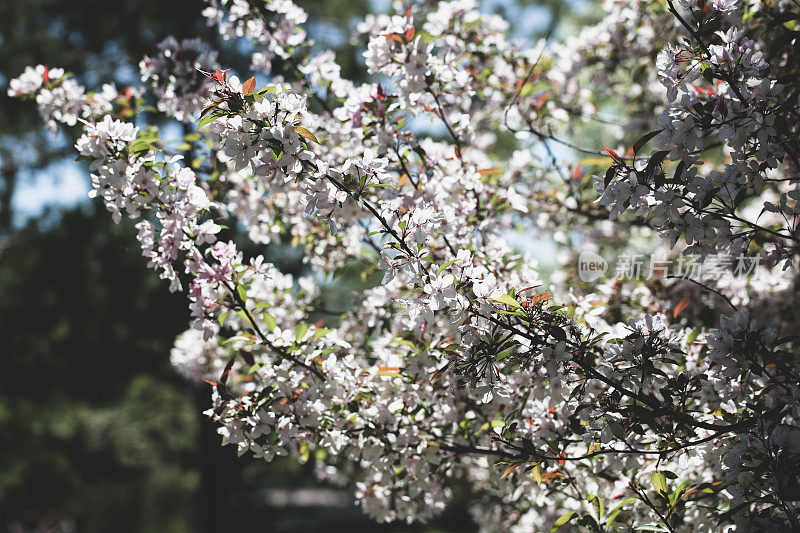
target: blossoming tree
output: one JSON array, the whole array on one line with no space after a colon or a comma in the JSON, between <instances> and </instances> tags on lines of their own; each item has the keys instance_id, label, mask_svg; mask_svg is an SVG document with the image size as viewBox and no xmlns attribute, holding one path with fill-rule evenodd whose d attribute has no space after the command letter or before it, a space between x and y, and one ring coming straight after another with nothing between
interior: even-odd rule
<instances>
[{"instance_id":1,"label":"blossoming tree","mask_svg":"<svg viewBox=\"0 0 800 533\"><path fill-rule=\"evenodd\" d=\"M303 29L306 14L288 0L208 0L204 15L226 38L251 41L253 77L243 81L217 64L216 54L198 41L167 39L139 65L145 87L89 91L60 69L37 65L10 82L9 95L34 98L47 127L83 124L75 149L90 164L92 191L114 216L136 218L143 255L174 291L186 291L194 321L176 341L171 360L181 373L212 384L210 415L226 443L265 461L282 454L313 462L319 478L351 487L364 510L378 521L427 520L446 506L453 482L470 486L475 520L487 531L545 531L563 526L591 530L713 531L800 528L800 384L796 310L800 163L800 4L794 0L604 0L604 20L561 42L517 43L510 39L504 19L479 12L473 0L434 3L394 1L394 15L369 16L358 28L367 37L366 66L379 82L357 85L341 77L333 52L316 48ZM728 262L701 279L610 279L587 283L576 275L578 248L617 252L636 240L663 244L671 257L763 256L762 275L739 275ZM320 287L353 259L367 262L384 277L340 317L321 315ZM286 239L303 248L310 275L294 278L228 240L226 225L240 227L257 246ZM542 276L536 259L509 246L508 237L519 226L557 243L559 265L552 276ZM164 138L148 118L160 113L190 126L182 139ZM593 130L603 136L599 147L576 144ZM514 137L513 155L495 148L500 138Z\"/></svg>"}]
</instances>

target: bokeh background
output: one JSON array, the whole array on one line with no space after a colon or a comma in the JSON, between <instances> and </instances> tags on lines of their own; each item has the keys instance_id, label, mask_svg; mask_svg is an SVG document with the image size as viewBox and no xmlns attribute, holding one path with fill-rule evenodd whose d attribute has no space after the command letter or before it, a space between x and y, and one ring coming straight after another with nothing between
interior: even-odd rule
<instances>
[{"instance_id":1,"label":"bokeh background","mask_svg":"<svg viewBox=\"0 0 800 533\"><path fill-rule=\"evenodd\" d=\"M307 467L285 459L270 464L236 457L235 449L222 448L214 427L201 413L209 403L209 388L186 382L170 367L169 352L175 336L187 327L188 313L183 295L169 293L166 284L144 266L131 223L114 224L99 204L88 201L88 168L73 161L71 141L78 131L44 132L33 102L14 101L4 94L9 80L31 64L65 67L91 88L111 80L122 85L138 85L138 60L168 34L180 38L198 36L222 52L219 61L240 73L247 73L246 43L223 43L201 17L202 0L7 0L0 2L0 316L0 531L168 532L215 531L474 531L463 496L456 491L456 500L446 513L430 524L375 526L353 505L350 493L319 485ZM350 38L355 23L368 12L388 10L387 0L300 0L310 15L309 32L322 46L335 48L344 73L357 80L367 80L358 43ZM589 18L588 2L553 0L484 0L484 9L507 14L519 39L538 39L555 28L560 35ZM259 250L287 271L300 272L300 258L288 245ZM356 269L338 283L331 301L344 302L362 282Z\"/></svg>"}]
</instances>

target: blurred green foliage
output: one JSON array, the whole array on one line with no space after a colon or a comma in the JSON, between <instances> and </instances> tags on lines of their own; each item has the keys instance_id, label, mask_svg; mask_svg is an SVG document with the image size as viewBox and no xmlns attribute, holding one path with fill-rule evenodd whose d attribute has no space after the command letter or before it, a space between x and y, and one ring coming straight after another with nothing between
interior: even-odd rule
<instances>
[{"instance_id":1,"label":"blurred green foliage","mask_svg":"<svg viewBox=\"0 0 800 533\"><path fill-rule=\"evenodd\" d=\"M165 291L162 282L144 268L129 224L114 226L104 213L66 213L57 227L42 229L34 222L5 241L0 261L0 336L3 340L2 372L0 376L0 514L5 520L33 523L65 517L76 520L83 530L101 531L104 524L121 523L123 530L185 529L192 493L199 481L194 464L199 423L189 389L172 373L167 356L175 335L183 329L188 319L183 297Z\"/></svg>"}]
</instances>

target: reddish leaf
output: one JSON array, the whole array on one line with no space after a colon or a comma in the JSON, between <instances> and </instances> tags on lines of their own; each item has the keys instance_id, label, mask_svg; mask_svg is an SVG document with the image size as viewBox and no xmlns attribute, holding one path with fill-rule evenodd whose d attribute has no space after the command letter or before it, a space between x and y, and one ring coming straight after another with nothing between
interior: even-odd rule
<instances>
[{"instance_id":1,"label":"reddish leaf","mask_svg":"<svg viewBox=\"0 0 800 533\"><path fill-rule=\"evenodd\" d=\"M407 30L404 35L405 40L406 42L410 42L414 38L415 32L415 27L412 26L412 27Z\"/></svg>"},{"instance_id":2,"label":"reddish leaf","mask_svg":"<svg viewBox=\"0 0 800 533\"><path fill-rule=\"evenodd\" d=\"M400 372L400 367L395 367L379 366L378 369L377 375L381 376L392 377L402 377L402 374Z\"/></svg>"},{"instance_id":3,"label":"reddish leaf","mask_svg":"<svg viewBox=\"0 0 800 533\"><path fill-rule=\"evenodd\" d=\"M479 169L477 172L482 176L486 176L491 175L498 174L502 173L502 169L498 168L489 168L485 169Z\"/></svg>"},{"instance_id":4,"label":"reddish leaf","mask_svg":"<svg viewBox=\"0 0 800 533\"><path fill-rule=\"evenodd\" d=\"M224 386L227 382L230 376L231 370L234 363L237 357L237 354L234 354L228 361L221 375L220 380L220 384Z\"/></svg>"},{"instance_id":5,"label":"reddish leaf","mask_svg":"<svg viewBox=\"0 0 800 533\"><path fill-rule=\"evenodd\" d=\"M502 479L506 477L523 463L514 463L506 469L502 475L501 475L500 479Z\"/></svg>"},{"instance_id":6,"label":"reddish leaf","mask_svg":"<svg viewBox=\"0 0 800 533\"><path fill-rule=\"evenodd\" d=\"M530 286L527 287L520 290L515 293L517 296L529 290L540 287L543 284L539 283L538 284Z\"/></svg>"},{"instance_id":7,"label":"reddish leaf","mask_svg":"<svg viewBox=\"0 0 800 533\"><path fill-rule=\"evenodd\" d=\"M613 150L612 150L601 143L606 153L616 161L621 161L621 159L619 155Z\"/></svg>"},{"instance_id":8,"label":"reddish leaf","mask_svg":"<svg viewBox=\"0 0 800 533\"><path fill-rule=\"evenodd\" d=\"M699 94L708 95L717 95L717 93L714 89L710 88L698 87L694 87L694 88Z\"/></svg>"},{"instance_id":9,"label":"reddish leaf","mask_svg":"<svg viewBox=\"0 0 800 533\"><path fill-rule=\"evenodd\" d=\"M542 481L551 481L558 478L565 477L565 474L562 473L558 471L550 471L552 472L547 472L542 474L541 477Z\"/></svg>"},{"instance_id":10,"label":"reddish leaf","mask_svg":"<svg viewBox=\"0 0 800 533\"><path fill-rule=\"evenodd\" d=\"M430 378L429 382L432 383L437 379L446 371L447 367L446 365L444 368L440 369L433 373L432 377Z\"/></svg>"},{"instance_id":11,"label":"reddish leaf","mask_svg":"<svg viewBox=\"0 0 800 533\"><path fill-rule=\"evenodd\" d=\"M688 295L682 299L675 307L673 311L673 318L677 318L678 315L687 307L690 302L691 297L692 296Z\"/></svg>"},{"instance_id":12,"label":"reddish leaf","mask_svg":"<svg viewBox=\"0 0 800 533\"><path fill-rule=\"evenodd\" d=\"M542 107L546 101L549 95L547 92L543 92L537 99L534 105L534 106L537 111L541 110Z\"/></svg>"},{"instance_id":13,"label":"reddish leaf","mask_svg":"<svg viewBox=\"0 0 800 533\"><path fill-rule=\"evenodd\" d=\"M565 462L564 460L558 460L557 463L562 466L566 463ZM563 451L558 455L561 457L566 457L566 455L565 451Z\"/></svg>"},{"instance_id":14,"label":"reddish leaf","mask_svg":"<svg viewBox=\"0 0 800 533\"><path fill-rule=\"evenodd\" d=\"M548 291L544 293L533 297L532 297L530 301L529 300L529 305L535 305L546 301L551 297L551 293L552 292Z\"/></svg>"},{"instance_id":15,"label":"reddish leaf","mask_svg":"<svg viewBox=\"0 0 800 533\"><path fill-rule=\"evenodd\" d=\"M399 34L395 33L391 33L389 34L383 34L382 36L387 38L396 42L403 43L403 37Z\"/></svg>"},{"instance_id":16,"label":"reddish leaf","mask_svg":"<svg viewBox=\"0 0 800 533\"><path fill-rule=\"evenodd\" d=\"M254 77L251 77L251 78L244 82L242 86L242 93L245 94L249 94L253 93L256 87L256 81Z\"/></svg>"},{"instance_id":17,"label":"reddish leaf","mask_svg":"<svg viewBox=\"0 0 800 533\"><path fill-rule=\"evenodd\" d=\"M220 83L225 83L227 78L227 74L230 69L220 70L222 69L217 69L214 74L207 72L203 71L199 69L197 70L207 77L211 78Z\"/></svg>"}]
</instances>

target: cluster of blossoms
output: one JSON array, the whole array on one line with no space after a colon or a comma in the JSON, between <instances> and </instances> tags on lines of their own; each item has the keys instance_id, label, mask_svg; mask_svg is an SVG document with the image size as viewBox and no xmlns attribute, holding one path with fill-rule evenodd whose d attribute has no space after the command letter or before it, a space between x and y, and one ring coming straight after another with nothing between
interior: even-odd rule
<instances>
[{"instance_id":1,"label":"cluster of blossoms","mask_svg":"<svg viewBox=\"0 0 800 533\"><path fill-rule=\"evenodd\" d=\"M12 97L23 97L34 96L41 116L48 130L57 133L59 123L74 127L80 119L87 119L114 111L122 116L130 116L130 108L135 106L142 93L138 89L128 88L121 91L112 84L104 84L99 92L89 92L73 78L67 76L63 68L49 68L43 65L27 67L21 76L11 80L7 93Z\"/></svg>"},{"instance_id":2,"label":"cluster of blossoms","mask_svg":"<svg viewBox=\"0 0 800 533\"><path fill-rule=\"evenodd\" d=\"M733 2L688 2L694 9L682 16L670 2L670 9L694 39L678 44L670 44L659 53L656 64L660 83L666 88L666 105L658 117L653 135L657 151L635 162L616 157L614 170L597 182L602 204L611 207L615 216L628 207L635 210L673 244L683 238L692 252L706 254L718 252L743 253L754 243L766 248L775 262L784 261L788 269L797 248L797 181L786 175L788 163L789 173L797 172L800 154L797 149L796 118L800 112L799 96L783 83L785 73L793 72L795 59L778 41L780 30L761 44L753 40L744 27L726 26L724 16L734 17L735 7ZM664 161L677 161L673 177L665 176ZM765 19L782 15L779 7L776 13L763 13ZM766 63L767 53L774 57L773 65ZM777 197L780 207L769 201ZM710 164L714 159L725 164Z\"/></svg>"},{"instance_id":3,"label":"cluster of blossoms","mask_svg":"<svg viewBox=\"0 0 800 533\"><path fill-rule=\"evenodd\" d=\"M158 110L181 121L190 122L200 112L211 95L212 86L201 72L213 72L217 69L216 52L203 49L200 39L187 39L179 42L171 36L158 44L159 55L152 57L145 57L139 64L142 81L150 85L157 100Z\"/></svg>"},{"instance_id":4,"label":"cluster of blossoms","mask_svg":"<svg viewBox=\"0 0 800 533\"><path fill-rule=\"evenodd\" d=\"M252 55L251 67L254 71L269 74L272 70L272 62L277 57L289 61L294 53L296 47L306 44L307 35L302 26L307 20L306 12L289 0L266 0L262 2L250 2L246 0L209 0L203 14L208 20L210 24L218 27L221 35L226 39L246 38L252 42L255 48Z\"/></svg>"},{"instance_id":5,"label":"cluster of blossoms","mask_svg":"<svg viewBox=\"0 0 800 533\"><path fill-rule=\"evenodd\" d=\"M789 329L797 322L798 186L800 65L789 2L742 6L730 0L603 2L609 16L574 40L526 47L510 41L505 20L479 12L473 0L428 4L396 1L393 14L371 17L357 27L367 35L366 67L390 82L357 84L342 78L332 52L313 48L302 27L307 15L290 1L210 0L204 14L227 37L254 41L253 70L272 77L263 88L214 67L215 55L194 41L165 40L157 57L142 60L142 74L164 114L197 127L174 151L154 127L137 127L129 120L137 107L95 98L57 69L31 68L11 84L11 96L34 96L47 122L86 123L75 148L90 165L92 187L118 222L124 214L136 220L143 254L174 290L187 290L193 327L178 338L170 358L183 375L212 383L212 405L206 413L217 422L224 442L263 460L286 454L313 463L320 479L352 487L364 510L379 521L429 519L446 506L455 483L470 487L474 519L487 531L546 530L569 523L595 531L618 524L655 531L800 528L800 383L797 341ZM618 251L637 239L660 240L679 254L767 252L771 271L765 280L735 278L732 273L699 280L610 281L590 287L575 277L575 241ZM303 251L310 276L294 278L260 256L249 257L228 239L228 227L242 228L256 244L290 241ZM339 315L325 310L324 283L353 263L383 275ZM558 271L546 280L534 258L513 248L508 239L519 225L559 244ZM596 127L608 138L605 150L582 147L572 141ZM407 126L420 116L440 125L433 136ZM516 140L510 157L496 145L509 129ZM585 158L570 164L558 159L553 145Z\"/></svg>"}]
</instances>

